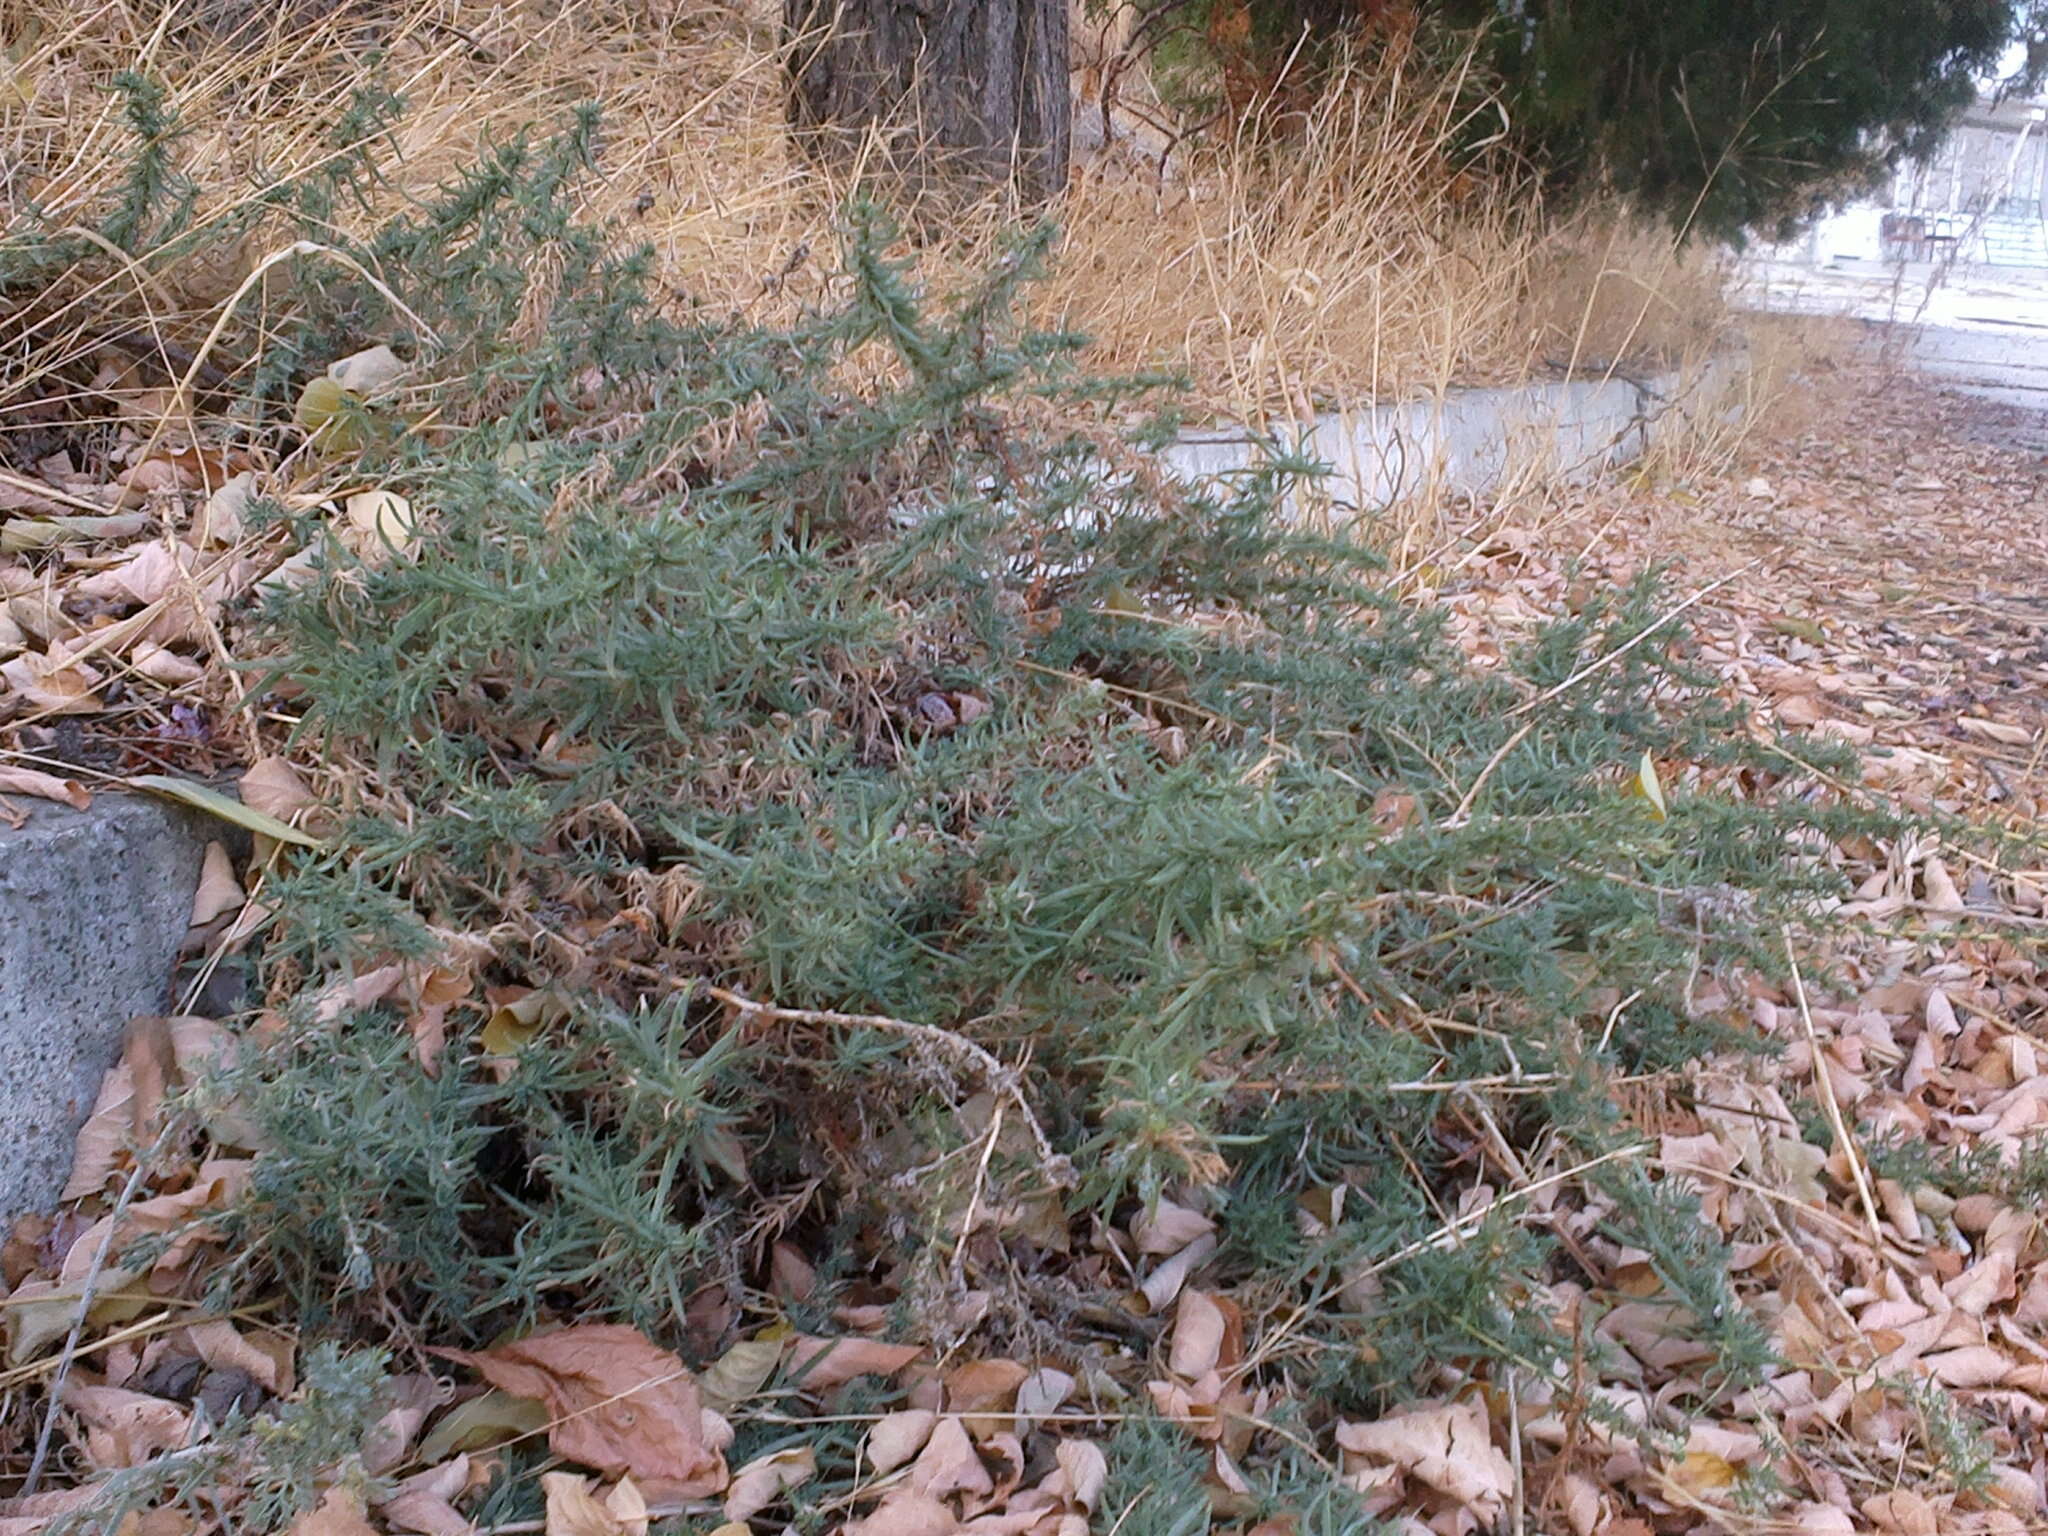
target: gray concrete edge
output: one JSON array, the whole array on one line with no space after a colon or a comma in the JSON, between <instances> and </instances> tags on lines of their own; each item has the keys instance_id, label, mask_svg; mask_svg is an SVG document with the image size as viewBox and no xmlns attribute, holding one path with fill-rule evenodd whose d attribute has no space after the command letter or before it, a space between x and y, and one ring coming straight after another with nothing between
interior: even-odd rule
<instances>
[{"instance_id":1,"label":"gray concrete edge","mask_svg":"<svg viewBox=\"0 0 2048 1536\"><path fill-rule=\"evenodd\" d=\"M1326 413L1290 436L1283 430L1264 437L1237 426L1187 429L1161 452L1167 465L1185 480L1198 481L1243 470L1258 463L1275 441L1331 467L1317 494L1334 508L1364 516L1434 492L1475 498L1496 491L1513 475L1527 471L1540 479L1575 481L1639 460L1665 432L1696 420L1700 412L1727 414L1730 390L1747 376L1747 359L1739 353L1717 356L1700 367L1641 378L1542 381L1521 387L1448 391L1439 398Z\"/></svg>"}]
</instances>

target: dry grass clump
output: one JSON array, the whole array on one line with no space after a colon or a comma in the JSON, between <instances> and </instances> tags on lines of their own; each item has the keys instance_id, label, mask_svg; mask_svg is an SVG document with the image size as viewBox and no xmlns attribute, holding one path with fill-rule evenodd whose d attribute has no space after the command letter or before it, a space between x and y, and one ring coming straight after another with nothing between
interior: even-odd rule
<instances>
[{"instance_id":1,"label":"dry grass clump","mask_svg":"<svg viewBox=\"0 0 2048 1536\"><path fill-rule=\"evenodd\" d=\"M1543 235L1536 199L1505 173L1494 179L1454 170L1453 150L1491 127L1491 105L1474 93L1467 66L1439 73L1400 48L1338 62L1333 81L1297 110L1270 115L1253 129L1195 144L1171 167L1172 181L1146 197L1134 176L1084 172L1069 209L1063 265L1051 292L1061 320L1091 335L1115 366L1178 365L1233 414L1293 414L1337 400L1418 393L1458 380L1501 380L1526 370L1529 348L1514 322Z\"/></svg>"},{"instance_id":2,"label":"dry grass clump","mask_svg":"<svg viewBox=\"0 0 2048 1536\"><path fill-rule=\"evenodd\" d=\"M784 132L776 11L770 0L677 6L646 0L579 0L563 5L476 0L346 0L328 7L253 8L235 0L70 5L24 0L6 43L13 61L0 129L5 201L62 223L91 223L135 151L110 84L124 70L160 81L184 132L178 161L209 197L247 197L331 155L352 94L375 76L399 90L409 111L377 146L384 179L341 217L368 227L470 162L480 142L559 123L576 102L599 101L606 114L602 180L583 208L653 248L666 286L681 302L771 325L823 300L847 177L791 151ZM1330 403L1436 392L1453 383L1506 382L1558 365L1670 359L1718 333L1719 279L1710 262L1674 260L1668 239L1628 218L1554 225L1527 180L1505 164L1458 170L1454 149L1485 140L1496 118L1467 61L1443 68L1402 42L1339 64L1337 85L1263 117L1261 131L1194 136L1157 163L1114 141L1082 168L1060 216L1066 239L1037 317L1090 333L1104 367L1184 369L1207 409L1252 420L1293 416ZM143 254L99 297L164 336L206 327L262 251L213 248L167 263ZM980 271L1012 211L989 206L924 256L935 273Z\"/></svg>"}]
</instances>

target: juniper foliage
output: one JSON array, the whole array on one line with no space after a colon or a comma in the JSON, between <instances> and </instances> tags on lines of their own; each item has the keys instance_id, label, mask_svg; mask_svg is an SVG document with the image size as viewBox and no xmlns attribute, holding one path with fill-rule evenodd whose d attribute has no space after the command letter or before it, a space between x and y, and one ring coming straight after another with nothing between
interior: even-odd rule
<instances>
[{"instance_id":1,"label":"juniper foliage","mask_svg":"<svg viewBox=\"0 0 2048 1536\"><path fill-rule=\"evenodd\" d=\"M1138 383L1090 378L1076 337L1027 330L1015 312L1053 237L1038 230L966 292L924 293L877 211L854 209L834 300L792 330L674 310L635 255L569 211L597 132L588 115L552 144L513 143L349 253L406 302L328 266L270 321L245 419L258 422L302 376L357 346L391 344L431 383L432 426L373 435L350 475L404 493L425 519L416 558L361 560L329 542L314 580L256 614L271 649L254 697L353 784L355 812L333 849L281 871L263 978L290 1030L238 1087L266 1142L236 1227L250 1279L284 1280L312 1330L378 1326L395 1311L438 1340L481 1340L544 1316L620 1318L670 1343L700 1286L758 1282L766 1233L781 1231L823 1260L817 1304L877 1280L903 1299L902 1327L930 1329L963 1279L1004 1296L997 1332L1096 1328L1069 1223L1205 1190L1230 1238L1219 1273L1302 1313L1276 1371L1306 1373L1337 1411L1367 1411L1408 1390L1422 1362L1560 1372L1575 1342L1523 1301L1565 1261L1511 1210L1442 1248L1424 1243L1476 1174L1472 1106L1507 1081L1496 1107L1521 1156L1561 1169L1616 1150L1610 1075L1673 1065L1727 1038L1686 1006L1687 978L1729 963L1832 885L1810 849L1851 813L1771 791L1780 769L1688 671L1653 579L1593 598L1488 672L1469 667L1433 616L1390 597L1368 544L1309 535L1283 513L1311 466L1281 442L1261 467L1197 487L1168 479L1138 447L1164 428L1133 409ZM556 1009L510 1071L483 1059L478 1016L460 1014L432 1072L389 1005L316 1020L314 998L334 970L438 954L462 936L492 984L544 990ZM1734 1381L1763 1369L1761 1334L1716 1282L1724 1256L1675 1191L1613 1177L1616 1235L1652 1253ZM1621 789L1643 757L1741 769L1752 793L1678 792L1666 822ZM342 156L267 208L325 234L361 167ZM993 1080L930 1034L827 1017L868 1015L948 1032L1014 1066ZM968 1203L1009 1223L996 1252L957 1239ZM734 1015L710 985L814 1016ZM1368 1316L1344 1278L1366 1270L1381 1286Z\"/></svg>"}]
</instances>

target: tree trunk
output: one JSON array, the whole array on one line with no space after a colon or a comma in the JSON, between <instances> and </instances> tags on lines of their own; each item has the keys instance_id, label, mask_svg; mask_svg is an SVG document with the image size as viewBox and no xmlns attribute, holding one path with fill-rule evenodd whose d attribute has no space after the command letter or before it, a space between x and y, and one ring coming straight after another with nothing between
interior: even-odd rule
<instances>
[{"instance_id":1,"label":"tree trunk","mask_svg":"<svg viewBox=\"0 0 2048 1536\"><path fill-rule=\"evenodd\" d=\"M1048 202L1065 189L1069 167L1071 122L1068 45L1068 0L784 0L792 125L809 143L852 150L870 133L878 133L887 166L906 177L915 192L943 189L976 193L1007 184L1033 205Z\"/></svg>"}]
</instances>

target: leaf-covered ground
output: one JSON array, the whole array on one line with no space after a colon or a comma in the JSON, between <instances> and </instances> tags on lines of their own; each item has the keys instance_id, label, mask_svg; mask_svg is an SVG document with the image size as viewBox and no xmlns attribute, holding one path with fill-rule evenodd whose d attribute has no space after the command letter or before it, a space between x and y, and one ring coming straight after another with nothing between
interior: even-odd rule
<instances>
[{"instance_id":1,"label":"leaf-covered ground","mask_svg":"<svg viewBox=\"0 0 2048 1536\"><path fill-rule=\"evenodd\" d=\"M138 1030L86 1130L63 1214L21 1223L3 1252L17 1478L1 1529L36 1532L150 1470L156 1493L123 1530L261 1529L265 1511L319 1500L293 1527L307 1536L542 1529L555 1536L675 1529L841 1529L870 1536L1240 1529L1343 1530L1367 1514L1412 1531L2021 1533L2048 1511L2048 1249L2036 1210L2048 1183L2048 995L2038 969L2048 890L2038 828L2048 694L2048 479L2039 460L2002 443L1989 410L1856 362L1814 379L1829 401L1804 432L1761 437L1731 474L1614 483L1496 510L1430 593L1474 667L1492 668L1532 625L1653 564L1670 564L1688 651L1765 722L1854 748L1861 769L1835 786L1903 809L1921 830L1894 840L1848 838L1824 853L1852 877L1851 923L1819 947L1787 931L1782 965L1698 978L1689 1005L1761 1044L1615 1084L1623 1131L1609 1157L1697 1193L1699 1215L1732 1244L1734 1294L1768 1337L1770 1369L1731 1394L1650 1254L1611 1237L1611 1205L1581 1163L1535 1160L1498 1118L1518 1084L1422 1081L1469 1170L1426 1245L1450 1250L1505 1222L1551 1233L1572 1264L1512 1304L1556 1318L1581 1347L1565 1370L1418 1371L1411 1397L1368 1419L1322 1416L1283 1369L1304 1318L1240 1266L1220 1269L1234 1215L1189 1183L1118 1223L1076 1227L1033 1209L966 1210L955 1241L1068 1245L1121 1315L988 1318L989 1291L957 1289L958 1316L923 1319L930 1343L899 1343L898 1297L872 1287L809 1304L846 1256L769 1224L747 1234L741 1286L709 1286L684 1301L685 1335L725 1346L694 1369L629 1326L573 1323L475 1351L449 1351L392 1316L393 1374L357 1382L331 1352L303 1360L295 1319L261 1303L199 1322L194 1306L238 1261L206 1216L233 1203L263 1143L229 1099L197 1101L217 1155L133 1198L166 1094L242 1044L199 1016L208 978L264 925L267 842L222 826L194 914L189 1015ZM138 772L205 777L250 755L222 614L287 555L241 529L236 500L277 472L151 443L152 400L111 374L104 399L137 421L91 469L58 450L6 480L6 793L81 802ZM426 1057L475 998L453 970L402 961L338 984L333 1010L389 1001ZM1006 1070L933 1033L934 1071L986 1076L961 1103L970 1163L1036 1125ZM410 511L347 486L292 493L373 558L403 558ZM322 830L321 774L263 752L240 791L258 813ZM506 1062L547 1020L548 998L513 992L486 1000L482 1049ZM285 1489L259 1445L211 1436L244 1411L274 1438L340 1436ZM544 1514L494 1521L506 1457L543 1444ZM1328 1292L1369 1320L1387 1263L1330 1272ZM1302 1198L1292 1218L1310 1236L1345 1219L1342 1182ZM1664 760L1643 772L1667 800L1702 790L1698 765ZM1671 894L1684 922L1713 925L1712 902ZM1352 1490L1356 1502L1318 1504L1317 1479ZM829 1031L832 1015L791 1011L788 1023ZM1603 1004L1624 1029L1631 998ZM979 701L937 698L958 719Z\"/></svg>"}]
</instances>

